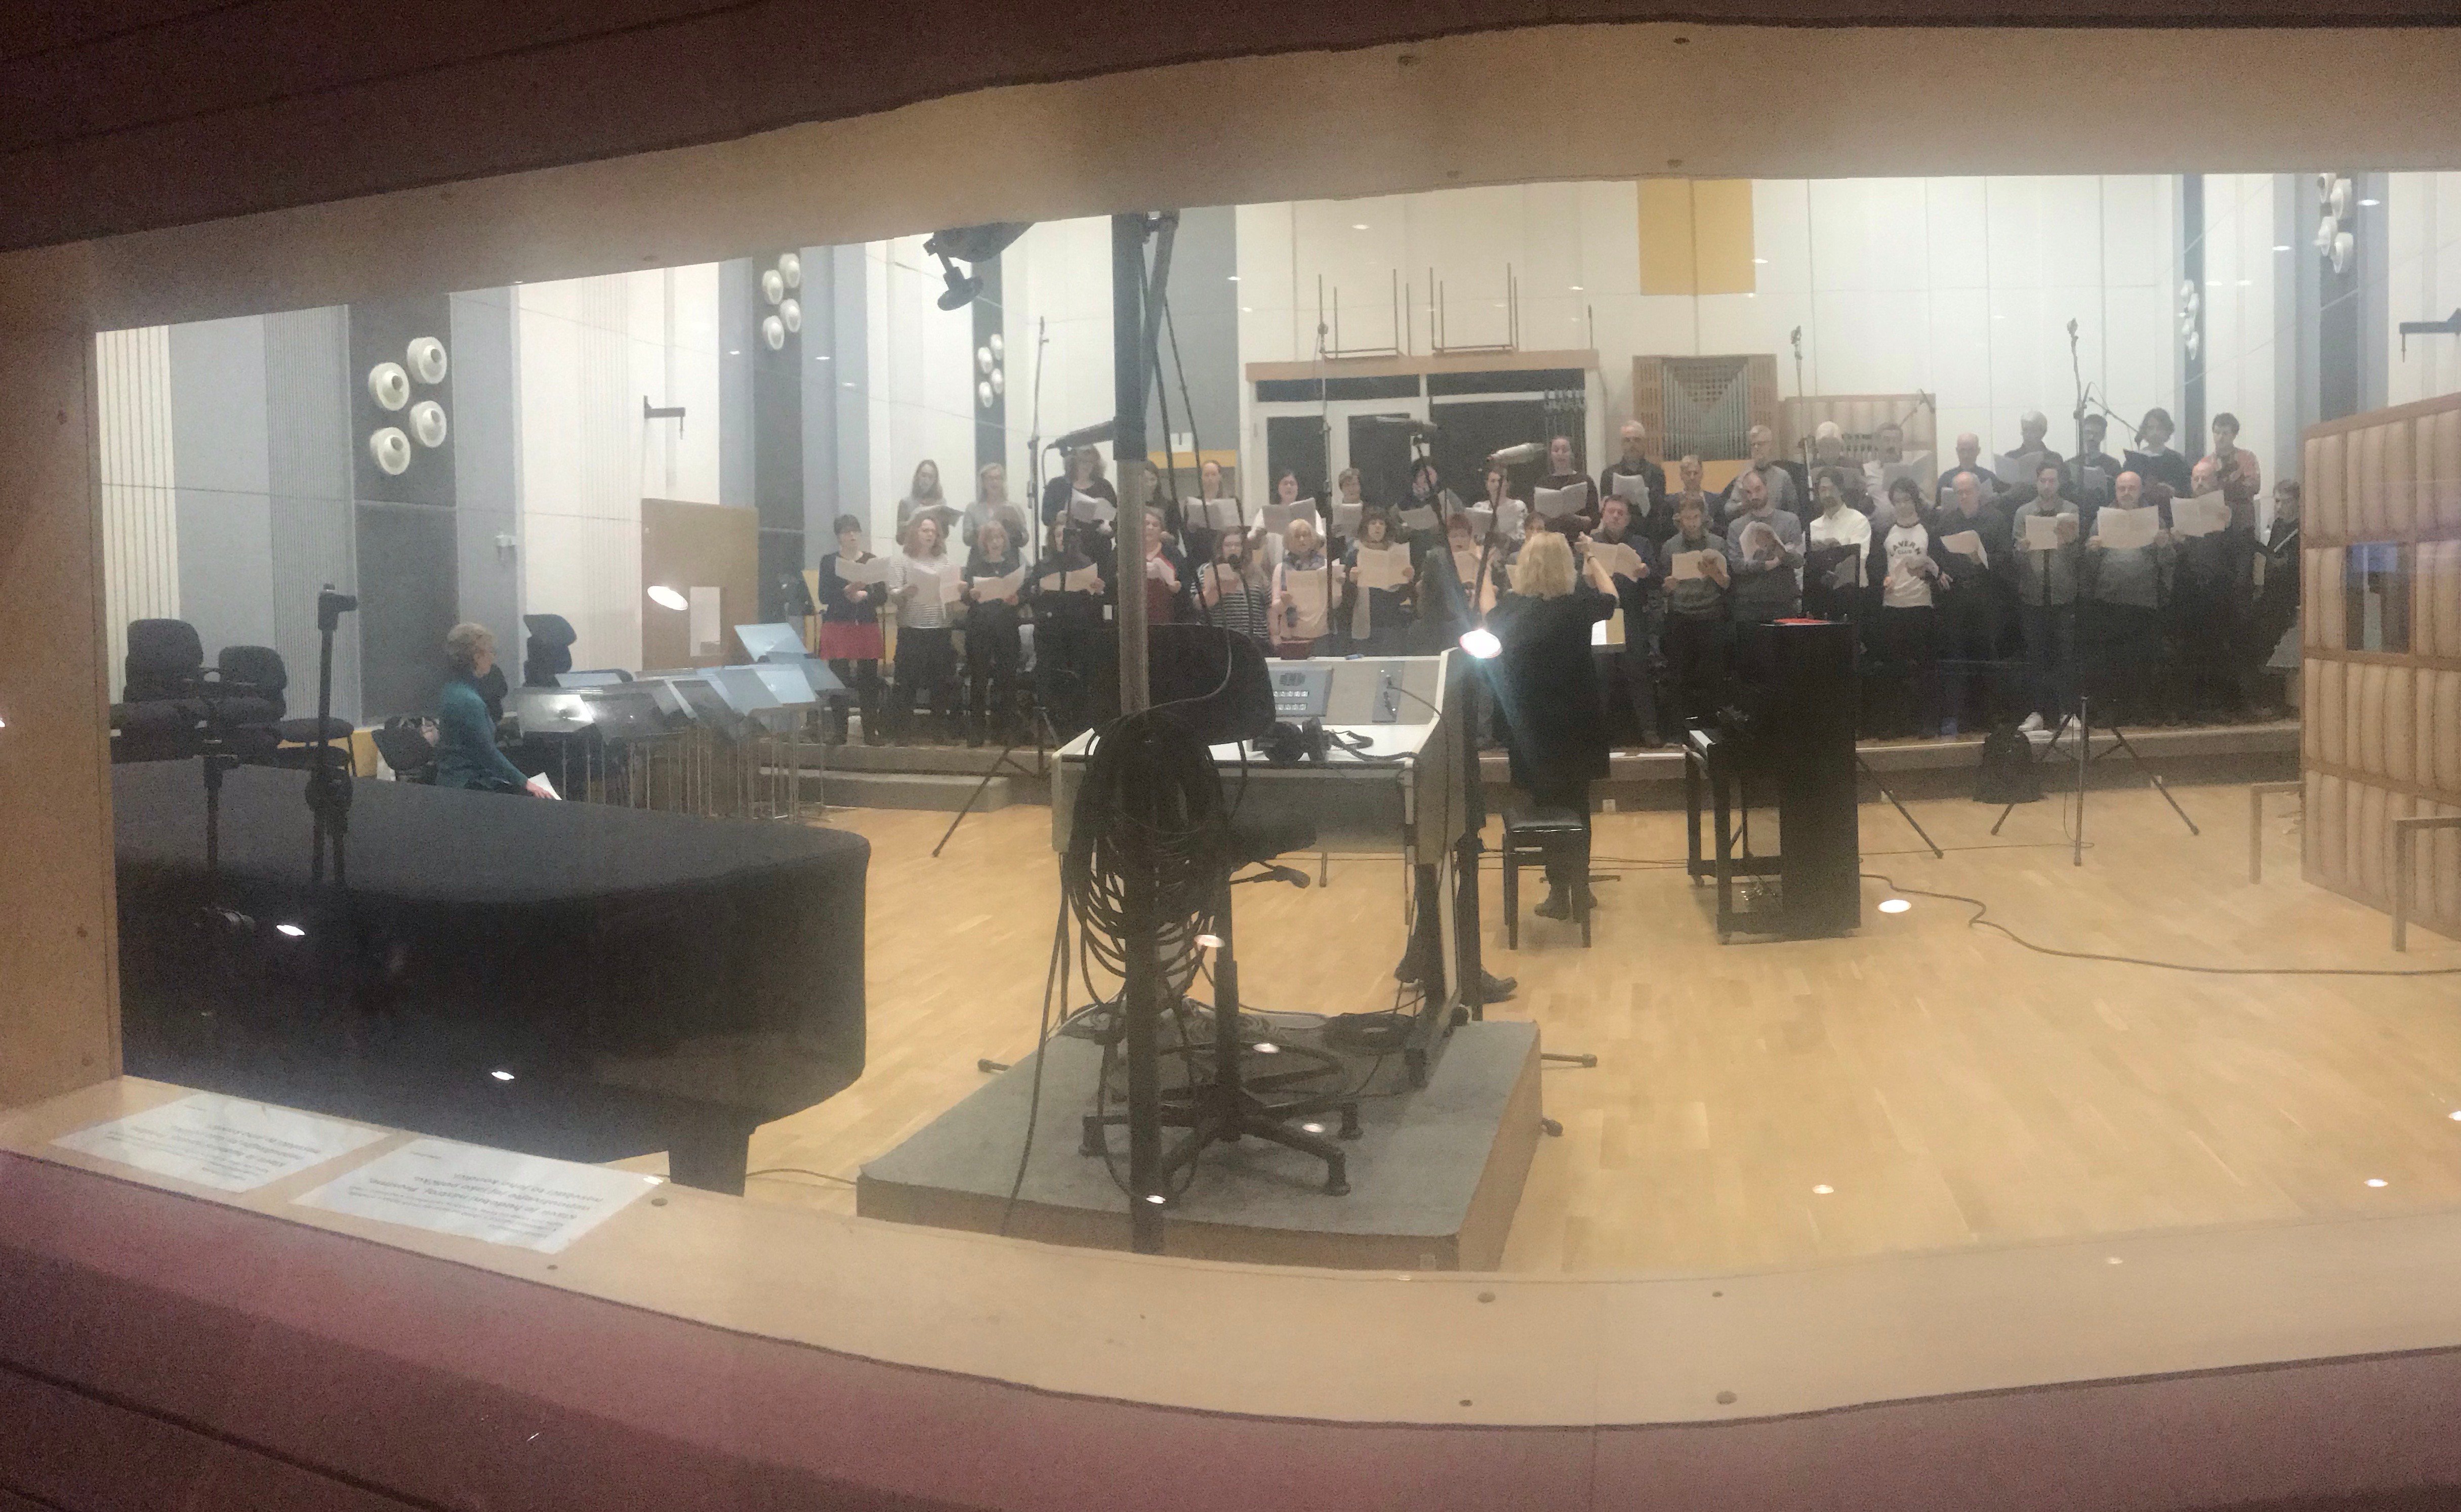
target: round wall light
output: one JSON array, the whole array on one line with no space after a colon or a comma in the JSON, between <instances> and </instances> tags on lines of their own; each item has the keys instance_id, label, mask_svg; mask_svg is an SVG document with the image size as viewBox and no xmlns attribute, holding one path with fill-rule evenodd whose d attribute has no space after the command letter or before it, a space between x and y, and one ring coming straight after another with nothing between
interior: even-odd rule
<instances>
[{"instance_id":1,"label":"round wall light","mask_svg":"<svg viewBox=\"0 0 2461 1512\"><path fill-rule=\"evenodd\" d=\"M781 255L777 266L784 287L790 289L799 288L802 280L802 266L799 253L790 251Z\"/></svg>"},{"instance_id":2,"label":"round wall light","mask_svg":"<svg viewBox=\"0 0 2461 1512\"><path fill-rule=\"evenodd\" d=\"M781 303L778 316L787 332L799 332L802 324L802 310L799 301L789 296Z\"/></svg>"}]
</instances>

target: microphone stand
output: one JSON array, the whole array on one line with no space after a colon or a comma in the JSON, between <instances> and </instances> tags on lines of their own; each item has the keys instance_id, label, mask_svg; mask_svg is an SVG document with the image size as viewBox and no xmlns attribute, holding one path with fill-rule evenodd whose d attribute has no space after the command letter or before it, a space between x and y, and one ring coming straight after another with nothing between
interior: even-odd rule
<instances>
[{"instance_id":1,"label":"microphone stand","mask_svg":"<svg viewBox=\"0 0 2461 1512\"><path fill-rule=\"evenodd\" d=\"M317 597L317 621L320 637L319 683L316 737L305 797L311 813L311 884L322 884L327 839L331 837L335 884L347 891L346 846L352 791L350 771L333 766L330 731L333 644L341 614L357 609L356 596L338 593L327 583Z\"/></svg>"}]
</instances>

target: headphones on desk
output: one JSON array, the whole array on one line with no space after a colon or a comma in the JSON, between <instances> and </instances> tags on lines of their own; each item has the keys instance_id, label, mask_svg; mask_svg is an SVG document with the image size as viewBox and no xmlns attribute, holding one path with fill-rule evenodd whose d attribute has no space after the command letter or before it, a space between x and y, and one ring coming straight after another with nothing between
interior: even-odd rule
<instances>
[{"instance_id":1,"label":"headphones on desk","mask_svg":"<svg viewBox=\"0 0 2461 1512\"><path fill-rule=\"evenodd\" d=\"M1323 761L1329 754L1332 740L1320 720L1312 718L1301 721L1276 721L1270 733L1258 744L1269 764L1279 767L1295 765L1306 760Z\"/></svg>"}]
</instances>

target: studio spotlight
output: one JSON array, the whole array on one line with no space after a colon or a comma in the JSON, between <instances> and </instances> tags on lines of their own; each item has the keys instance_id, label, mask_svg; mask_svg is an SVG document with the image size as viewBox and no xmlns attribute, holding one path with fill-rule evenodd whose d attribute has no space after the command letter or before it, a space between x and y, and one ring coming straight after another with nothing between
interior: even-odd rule
<instances>
[{"instance_id":1,"label":"studio spotlight","mask_svg":"<svg viewBox=\"0 0 2461 1512\"><path fill-rule=\"evenodd\" d=\"M1033 223L993 223L940 231L925 241L923 251L941 260L947 288L937 301L941 309L952 311L969 306L984 289L981 278L957 270L956 262L977 265L996 256L1027 231Z\"/></svg>"},{"instance_id":2,"label":"studio spotlight","mask_svg":"<svg viewBox=\"0 0 2461 1512\"><path fill-rule=\"evenodd\" d=\"M937 301L938 308L946 311L953 311L969 306L981 292L984 286L979 278L962 272L943 255L945 289Z\"/></svg>"}]
</instances>

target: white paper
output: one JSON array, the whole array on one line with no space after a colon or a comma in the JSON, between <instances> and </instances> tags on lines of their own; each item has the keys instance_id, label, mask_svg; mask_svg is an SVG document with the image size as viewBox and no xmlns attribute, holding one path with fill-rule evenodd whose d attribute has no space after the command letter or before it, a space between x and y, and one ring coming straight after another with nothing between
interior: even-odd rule
<instances>
[{"instance_id":1,"label":"white paper","mask_svg":"<svg viewBox=\"0 0 2461 1512\"><path fill-rule=\"evenodd\" d=\"M1403 528L1411 530L1430 530L1436 528L1438 520L1435 509L1430 505L1406 506L1398 513L1397 521Z\"/></svg>"},{"instance_id":2,"label":"white paper","mask_svg":"<svg viewBox=\"0 0 2461 1512\"><path fill-rule=\"evenodd\" d=\"M993 577L978 577L971 580L976 599L1014 602L1021 589L1025 569L1020 566L1010 573Z\"/></svg>"},{"instance_id":3,"label":"white paper","mask_svg":"<svg viewBox=\"0 0 2461 1512\"><path fill-rule=\"evenodd\" d=\"M945 605L957 603L962 599L963 580L959 570L950 569L933 574L937 578L941 602Z\"/></svg>"},{"instance_id":4,"label":"white paper","mask_svg":"<svg viewBox=\"0 0 2461 1512\"><path fill-rule=\"evenodd\" d=\"M2125 508L2107 506L2098 512L2096 518L2096 536L2111 549L2134 549L2148 547L2153 543L2159 524L2159 511L2152 507Z\"/></svg>"},{"instance_id":5,"label":"white paper","mask_svg":"<svg viewBox=\"0 0 2461 1512\"><path fill-rule=\"evenodd\" d=\"M2228 527L2231 517L2230 507L2223 494L2215 492L2173 500L2171 506L2172 523L2174 534L2185 537L2202 536L2218 532Z\"/></svg>"},{"instance_id":6,"label":"white paper","mask_svg":"<svg viewBox=\"0 0 2461 1512\"><path fill-rule=\"evenodd\" d=\"M1828 575L1828 582L1830 588L1849 589L1860 586L1861 557L1850 554L1833 564Z\"/></svg>"},{"instance_id":7,"label":"white paper","mask_svg":"<svg viewBox=\"0 0 2461 1512\"><path fill-rule=\"evenodd\" d=\"M1468 506L1459 513L1468 521L1473 541L1486 541L1492 524L1494 511L1490 505L1482 503Z\"/></svg>"},{"instance_id":8,"label":"white paper","mask_svg":"<svg viewBox=\"0 0 2461 1512\"><path fill-rule=\"evenodd\" d=\"M1202 527L1222 530L1241 528L1244 513L1252 515L1253 511L1243 511L1240 501L1235 499L1218 499L1208 500L1190 499L1184 502L1183 517L1188 523Z\"/></svg>"},{"instance_id":9,"label":"white paper","mask_svg":"<svg viewBox=\"0 0 2461 1512\"><path fill-rule=\"evenodd\" d=\"M1042 590L1048 592L1068 592L1096 593L1101 591L1099 567L1090 564L1086 566L1046 575L1039 580Z\"/></svg>"},{"instance_id":10,"label":"white paper","mask_svg":"<svg viewBox=\"0 0 2461 1512\"><path fill-rule=\"evenodd\" d=\"M1648 500L1648 479L1644 474L1618 474L1612 478L1614 494L1635 506L1635 514L1646 507Z\"/></svg>"},{"instance_id":11,"label":"white paper","mask_svg":"<svg viewBox=\"0 0 2461 1512\"><path fill-rule=\"evenodd\" d=\"M553 1254L660 1183L656 1177L423 1138L381 1157L296 1200L299 1205Z\"/></svg>"},{"instance_id":12,"label":"white paper","mask_svg":"<svg viewBox=\"0 0 2461 1512\"><path fill-rule=\"evenodd\" d=\"M849 585L863 586L877 585L887 581L889 569L887 558L875 556L859 562L851 561L842 555L837 560L836 571L841 580Z\"/></svg>"},{"instance_id":13,"label":"white paper","mask_svg":"<svg viewBox=\"0 0 2461 1512\"><path fill-rule=\"evenodd\" d=\"M1770 524L1763 521L1749 521L1738 526L1737 549L1745 560L1757 562L1782 560L1784 553L1784 543Z\"/></svg>"},{"instance_id":14,"label":"white paper","mask_svg":"<svg viewBox=\"0 0 2461 1512\"><path fill-rule=\"evenodd\" d=\"M54 1145L151 1173L227 1192L247 1192L385 1139L387 1131L363 1127L310 1114L201 1091L153 1109L87 1127L53 1140Z\"/></svg>"},{"instance_id":15,"label":"white paper","mask_svg":"<svg viewBox=\"0 0 2461 1512\"><path fill-rule=\"evenodd\" d=\"M1390 589L1402 586L1410 564L1410 552L1408 546L1396 544L1381 547L1363 545L1357 549L1356 580L1360 586L1373 589Z\"/></svg>"},{"instance_id":16,"label":"white paper","mask_svg":"<svg viewBox=\"0 0 2461 1512\"><path fill-rule=\"evenodd\" d=\"M1328 597L1326 574L1322 569L1307 569L1286 568L1282 575L1282 588L1289 596L1297 614L1297 628L1323 624ZM1287 618L1277 618L1274 628L1277 632L1293 628Z\"/></svg>"},{"instance_id":17,"label":"white paper","mask_svg":"<svg viewBox=\"0 0 2461 1512\"><path fill-rule=\"evenodd\" d=\"M2054 551L2062 544L2059 532L2059 520L2069 517L2034 514L2023 517L2023 549L2035 551Z\"/></svg>"},{"instance_id":18,"label":"white paper","mask_svg":"<svg viewBox=\"0 0 2461 1512\"><path fill-rule=\"evenodd\" d=\"M1108 500L1080 492L1072 494L1068 508L1068 515L1077 521L1098 524L1108 524L1117 517L1117 508Z\"/></svg>"},{"instance_id":19,"label":"white paper","mask_svg":"<svg viewBox=\"0 0 2461 1512\"><path fill-rule=\"evenodd\" d=\"M1592 622L1591 646L1599 649L1615 649L1626 646L1624 617L1619 607L1612 615L1605 619Z\"/></svg>"},{"instance_id":20,"label":"white paper","mask_svg":"<svg viewBox=\"0 0 2461 1512\"><path fill-rule=\"evenodd\" d=\"M1668 558L1670 581L1690 581L1701 579L1707 576L1703 566L1703 559L1715 553L1715 548L1705 548L1699 550L1673 552Z\"/></svg>"},{"instance_id":21,"label":"white paper","mask_svg":"<svg viewBox=\"0 0 2461 1512\"><path fill-rule=\"evenodd\" d=\"M1942 539L1942 545L1951 552L1976 561L1985 566L1989 565L1987 552L1977 531L1969 529L1947 534Z\"/></svg>"},{"instance_id":22,"label":"white paper","mask_svg":"<svg viewBox=\"0 0 2461 1512\"><path fill-rule=\"evenodd\" d=\"M1547 519L1563 519L1579 513L1587 507L1589 491L1586 485L1577 484L1565 489L1537 488L1534 492L1534 507L1540 516Z\"/></svg>"},{"instance_id":23,"label":"white paper","mask_svg":"<svg viewBox=\"0 0 2461 1512\"><path fill-rule=\"evenodd\" d=\"M1332 504L1335 534L1348 538L1356 534L1363 515L1364 503L1337 500Z\"/></svg>"},{"instance_id":24,"label":"white paper","mask_svg":"<svg viewBox=\"0 0 2461 1512\"><path fill-rule=\"evenodd\" d=\"M561 800L561 796L546 776L543 773L527 778L525 785L529 792L541 798Z\"/></svg>"},{"instance_id":25,"label":"white paper","mask_svg":"<svg viewBox=\"0 0 2461 1512\"><path fill-rule=\"evenodd\" d=\"M1610 575L1637 580L1640 577L1641 561L1639 555L1628 544L1621 543L1602 543L1593 541L1586 548L1589 557L1599 564Z\"/></svg>"},{"instance_id":26,"label":"white paper","mask_svg":"<svg viewBox=\"0 0 2461 1512\"><path fill-rule=\"evenodd\" d=\"M721 607L721 590L716 586L694 586L689 589L690 630L694 656L722 654Z\"/></svg>"}]
</instances>

